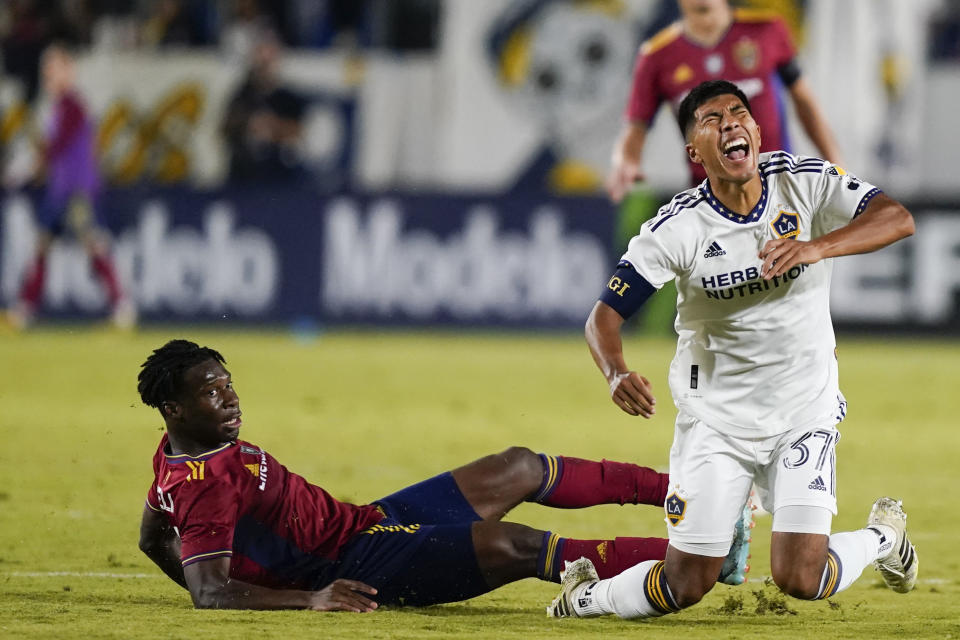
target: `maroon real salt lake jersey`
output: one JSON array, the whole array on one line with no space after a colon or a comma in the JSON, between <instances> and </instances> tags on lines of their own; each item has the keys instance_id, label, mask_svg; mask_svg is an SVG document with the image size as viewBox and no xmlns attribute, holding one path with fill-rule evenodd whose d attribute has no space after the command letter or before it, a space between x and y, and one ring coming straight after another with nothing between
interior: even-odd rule
<instances>
[{"instance_id":1,"label":"maroon real salt lake jersey","mask_svg":"<svg viewBox=\"0 0 960 640\"><path fill-rule=\"evenodd\" d=\"M782 20L767 12L739 9L734 11L734 21L724 36L712 47L701 46L685 36L680 21L665 28L642 45L636 59L629 99L624 114L628 121L650 126L661 104L668 101L675 116L680 103L690 90L704 81L722 79L733 82L742 90L750 102L752 114L761 131L761 151L790 150L783 90L793 84L800 75L795 49L787 29ZM693 185L707 178L702 165L689 162Z\"/></svg>"},{"instance_id":2,"label":"maroon real salt lake jersey","mask_svg":"<svg viewBox=\"0 0 960 640\"><path fill-rule=\"evenodd\" d=\"M290 472L274 458L255 445L239 440L198 456L171 455L165 433L152 461L155 477L146 500L147 508L165 513L181 538L181 562L185 566L198 561L221 557L231 557L230 578L273 588L308 588L322 570L330 565L350 538L381 520L384 515L373 505L358 506L336 500L323 489Z\"/></svg>"}]
</instances>

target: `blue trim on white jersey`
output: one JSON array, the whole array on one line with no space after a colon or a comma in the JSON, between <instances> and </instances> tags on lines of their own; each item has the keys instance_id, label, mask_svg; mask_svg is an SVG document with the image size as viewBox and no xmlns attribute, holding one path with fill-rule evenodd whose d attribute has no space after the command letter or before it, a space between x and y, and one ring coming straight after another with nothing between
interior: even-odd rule
<instances>
[{"instance_id":1,"label":"blue trim on white jersey","mask_svg":"<svg viewBox=\"0 0 960 640\"><path fill-rule=\"evenodd\" d=\"M676 196L675 198L655 220L650 229L651 233L655 231L665 222L680 213L685 209L694 208L705 199L700 193L691 194L687 193L682 200L680 195Z\"/></svg>"},{"instance_id":2,"label":"blue trim on white jersey","mask_svg":"<svg viewBox=\"0 0 960 640\"><path fill-rule=\"evenodd\" d=\"M869 191L862 197L854 214L853 218L855 218L865 211L866 207L874 197L883 191L875 187Z\"/></svg>"},{"instance_id":3,"label":"blue trim on white jersey","mask_svg":"<svg viewBox=\"0 0 960 640\"><path fill-rule=\"evenodd\" d=\"M762 189L760 198L749 214L745 215L738 214L726 208L716 197L712 191L708 179L699 187L707 202L715 212L724 218L739 224L746 224L758 221L763 215L767 202L768 191L766 177L761 174L761 179Z\"/></svg>"},{"instance_id":4,"label":"blue trim on white jersey","mask_svg":"<svg viewBox=\"0 0 960 640\"><path fill-rule=\"evenodd\" d=\"M818 158L806 158L801 160L790 154L783 152L773 152L767 161L759 164L758 168L760 173L765 176L786 171L793 173L819 173L827 163L823 160Z\"/></svg>"}]
</instances>

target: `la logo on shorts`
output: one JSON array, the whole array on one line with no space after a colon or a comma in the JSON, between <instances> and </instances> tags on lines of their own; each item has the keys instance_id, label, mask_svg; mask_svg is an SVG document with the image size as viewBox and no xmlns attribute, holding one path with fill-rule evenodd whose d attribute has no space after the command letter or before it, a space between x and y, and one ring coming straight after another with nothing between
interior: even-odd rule
<instances>
[{"instance_id":1,"label":"la logo on shorts","mask_svg":"<svg viewBox=\"0 0 960 640\"><path fill-rule=\"evenodd\" d=\"M667 497L665 504L666 517L674 527L684 518L687 504L685 500L680 498L675 491Z\"/></svg>"}]
</instances>

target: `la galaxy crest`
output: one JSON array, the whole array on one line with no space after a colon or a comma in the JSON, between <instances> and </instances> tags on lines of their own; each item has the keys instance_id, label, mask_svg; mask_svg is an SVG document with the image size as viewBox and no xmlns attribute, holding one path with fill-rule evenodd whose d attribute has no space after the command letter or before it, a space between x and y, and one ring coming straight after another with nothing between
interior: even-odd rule
<instances>
[{"instance_id":1,"label":"la galaxy crest","mask_svg":"<svg viewBox=\"0 0 960 640\"><path fill-rule=\"evenodd\" d=\"M783 210L779 210L779 216L770 223L773 230L779 238L792 238L798 236L800 233L799 214Z\"/></svg>"},{"instance_id":2,"label":"la galaxy crest","mask_svg":"<svg viewBox=\"0 0 960 640\"><path fill-rule=\"evenodd\" d=\"M687 505L686 500L680 498L675 491L669 495L666 500L665 505L666 516L670 523L675 526L684 519Z\"/></svg>"}]
</instances>

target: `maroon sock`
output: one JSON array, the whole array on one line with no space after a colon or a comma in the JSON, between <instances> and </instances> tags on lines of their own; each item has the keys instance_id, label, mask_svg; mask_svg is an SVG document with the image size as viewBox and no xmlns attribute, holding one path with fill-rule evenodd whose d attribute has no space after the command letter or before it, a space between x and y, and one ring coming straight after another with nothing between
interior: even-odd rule
<instances>
[{"instance_id":1,"label":"maroon sock","mask_svg":"<svg viewBox=\"0 0 960 640\"><path fill-rule=\"evenodd\" d=\"M91 258L91 264L105 286L107 291L108 299L111 306L115 306L122 295L115 267L111 258L105 255L96 255Z\"/></svg>"},{"instance_id":2,"label":"maroon sock","mask_svg":"<svg viewBox=\"0 0 960 640\"><path fill-rule=\"evenodd\" d=\"M559 582L559 574L564 568L564 562L572 562L582 557L590 559L601 579L612 577L643 561L664 559L668 543L666 538L649 538L619 537L612 540L585 540L560 537L550 532L545 532L541 552L538 561L538 575L541 579Z\"/></svg>"},{"instance_id":3,"label":"maroon sock","mask_svg":"<svg viewBox=\"0 0 960 640\"><path fill-rule=\"evenodd\" d=\"M669 479L668 474L660 473L652 469L629 463L623 463L604 460L598 462L569 457L540 454L544 467L542 484L532 501L559 508L579 508L602 504L646 504L660 506L664 505Z\"/></svg>"},{"instance_id":4,"label":"maroon sock","mask_svg":"<svg viewBox=\"0 0 960 640\"><path fill-rule=\"evenodd\" d=\"M20 294L20 300L30 308L31 312L39 307L44 287L46 259L44 254L37 255L27 277L24 282Z\"/></svg>"}]
</instances>

